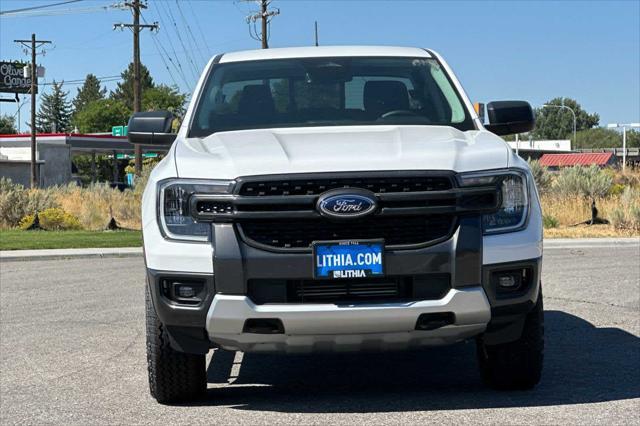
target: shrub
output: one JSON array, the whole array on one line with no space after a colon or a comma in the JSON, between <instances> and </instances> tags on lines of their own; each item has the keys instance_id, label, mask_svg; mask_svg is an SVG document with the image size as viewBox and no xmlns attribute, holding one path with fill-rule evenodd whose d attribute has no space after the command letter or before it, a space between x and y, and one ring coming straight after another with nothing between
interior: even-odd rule
<instances>
[{"instance_id":1,"label":"shrub","mask_svg":"<svg viewBox=\"0 0 640 426\"><path fill-rule=\"evenodd\" d=\"M589 167L577 166L562 169L553 185L554 191L559 195L565 197L577 196L586 197L593 199L604 197L609 191L613 183L612 176L595 165Z\"/></svg>"},{"instance_id":2,"label":"shrub","mask_svg":"<svg viewBox=\"0 0 640 426\"><path fill-rule=\"evenodd\" d=\"M54 194L56 189L27 189L23 185L13 183L10 179L4 178L0 178L0 227L4 228L17 226L22 218L37 211L42 211L49 208L58 207Z\"/></svg>"},{"instance_id":3,"label":"shrub","mask_svg":"<svg viewBox=\"0 0 640 426\"><path fill-rule=\"evenodd\" d=\"M39 223L41 228L47 230L74 230L81 229L82 227L77 217L70 214L59 208L49 208L38 213ZM24 217L20 222L19 226L23 229L28 229L33 223L35 219L35 214L31 214Z\"/></svg>"},{"instance_id":4,"label":"shrub","mask_svg":"<svg viewBox=\"0 0 640 426\"><path fill-rule=\"evenodd\" d=\"M551 184L551 176L546 167L541 165L538 160L529 161L529 165L537 188L540 193L547 192Z\"/></svg>"},{"instance_id":5,"label":"shrub","mask_svg":"<svg viewBox=\"0 0 640 426\"><path fill-rule=\"evenodd\" d=\"M625 188L625 185L618 183L614 183L611 187L608 195L617 196L622 194Z\"/></svg>"},{"instance_id":6,"label":"shrub","mask_svg":"<svg viewBox=\"0 0 640 426\"><path fill-rule=\"evenodd\" d=\"M559 220L554 217L550 215L543 215L543 225L545 229L552 228L557 228L559 225Z\"/></svg>"},{"instance_id":7,"label":"shrub","mask_svg":"<svg viewBox=\"0 0 640 426\"><path fill-rule=\"evenodd\" d=\"M612 225L618 229L629 229L636 230L640 229L640 190L629 187L626 187L620 197L620 200L617 207L612 211L609 218Z\"/></svg>"},{"instance_id":8,"label":"shrub","mask_svg":"<svg viewBox=\"0 0 640 426\"><path fill-rule=\"evenodd\" d=\"M624 210L621 208L616 208L610 212L609 220L613 227L617 229L623 229L627 227L627 225Z\"/></svg>"}]
</instances>

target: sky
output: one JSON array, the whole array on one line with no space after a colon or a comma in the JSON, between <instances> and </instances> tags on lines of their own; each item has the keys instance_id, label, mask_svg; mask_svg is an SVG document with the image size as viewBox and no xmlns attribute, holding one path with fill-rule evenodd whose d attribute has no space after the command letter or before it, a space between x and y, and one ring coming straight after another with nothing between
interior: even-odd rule
<instances>
[{"instance_id":1,"label":"sky","mask_svg":"<svg viewBox=\"0 0 640 426\"><path fill-rule=\"evenodd\" d=\"M640 0L615 1L338 1L273 0L271 7L281 10L271 23L269 47L308 46L314 43L314 21L318 21L320 45L392 45L426 47L438 51L453 69L473 102L514 99L526 100L536 107L555 97L573 97L589 112L598 112L601 124L640 122ZM53 41L38 60L46 69L46 77L39 82L82 80L89 72L100 77L118 76L132 59L132 36L130 31L113 31L113 23L131 22L131 11L105 8L119 0L85 0L38 11L48 16L0 16L0 60L29 60L15 39L28 39L33 31L39 39ZM176 84L187 93L209 58L218 53L259 48L259 42L251 38L245 17L258 9L255 2L224 0L214 1L150 0L143 16L147 23L160 22L158 33L144 31L141 35L141 58L157 83ZM57 3L63 0L18 1L0 0L0 11ZM17 104L0 103L0 113L16 115ZM22 130L26 129L29 107L28 101L21 109ZM65 83L70 99L76 94L79 83ZM113 79L104 84L111 91L116 85ZM167 53L175 65L180 64L181 74L167 58ZM40 91L50 90L50 85L44 85Z\"/></svg>"}]
</instances>

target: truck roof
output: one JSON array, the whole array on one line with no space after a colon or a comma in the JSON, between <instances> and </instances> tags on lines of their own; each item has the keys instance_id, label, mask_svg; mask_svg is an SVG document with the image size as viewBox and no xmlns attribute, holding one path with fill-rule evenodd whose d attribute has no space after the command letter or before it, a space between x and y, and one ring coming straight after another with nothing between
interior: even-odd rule
<instances>
[{"instance_id":1,"label":"truck roof","mask_svg":"<svg viewBox=\"0 0 640 426\"><path fill-rule=\"evenodd\" d=\"M377 46L312 46L308 47L274 48L232 52L223 54L219 63L256 60L275 59L298 58L357 56L374 56L419 57L430 58L433 56L423 48L409 47Z\"/></svg>"}]
</instances>

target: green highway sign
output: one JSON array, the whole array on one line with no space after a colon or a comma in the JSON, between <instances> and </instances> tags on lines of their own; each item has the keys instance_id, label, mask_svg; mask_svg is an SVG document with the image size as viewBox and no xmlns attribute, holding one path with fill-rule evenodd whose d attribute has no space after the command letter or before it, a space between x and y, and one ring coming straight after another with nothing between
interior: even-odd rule
<instances>
[{"instance_id":1,"label":"green highway sign","mask_svg":"<svg viewBox=\"0 0 640 426\"><path fill-rule=\"evenodd\" d=\"M113 126L112 129L112 136L126 136L127 134L127 132L128 126Z\"/></svg>"},{"instance_id":2,"label":"green highway sign","mask_svg":"<svg viewBox=\"0 0 640 426\"><path fill-rule=\"evenodd\" d=\"M128 154L116 154L116 159L134 159L135 157L134 155ZM149 152L147 153L143 153L143 158L157 158L159 153L155 153Z\"/></svg>"}]
</instances>

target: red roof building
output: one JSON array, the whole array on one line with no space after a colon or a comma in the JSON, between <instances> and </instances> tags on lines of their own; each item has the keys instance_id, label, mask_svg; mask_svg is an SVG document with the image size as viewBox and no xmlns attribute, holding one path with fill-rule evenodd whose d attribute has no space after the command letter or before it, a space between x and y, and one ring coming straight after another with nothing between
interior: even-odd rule
<instances>
[{"instance_id":1,"label":"red roof building","mask_svg":"<svg viewBox=\"0 0 640 426\"><path fill-rule=\"evenodd\" d=\"M613 152L605 152L601 153L580 153L558 154L545 154L540 158L540 165L550 168L556 168L578 166L585 166L596 165L603 167L615 164L615 158Z\"/></svg>"}]
</instances>

